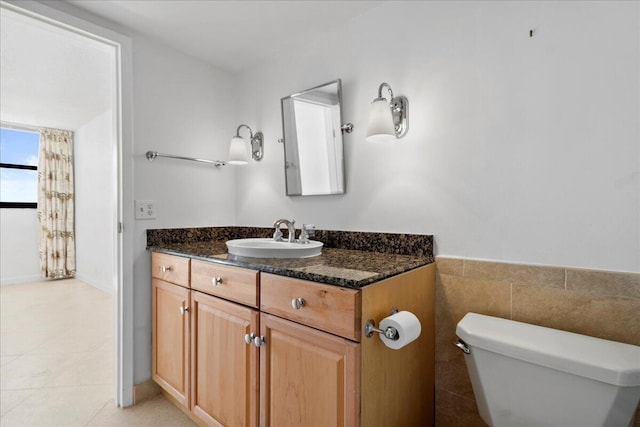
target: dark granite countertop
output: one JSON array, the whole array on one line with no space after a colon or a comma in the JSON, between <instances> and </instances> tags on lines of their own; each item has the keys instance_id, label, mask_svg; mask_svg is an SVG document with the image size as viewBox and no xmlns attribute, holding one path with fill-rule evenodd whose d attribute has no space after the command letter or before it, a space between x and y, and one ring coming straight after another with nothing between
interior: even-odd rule
<instances>
[{"instance_id":1,"label":"dark granite countertop","mask_svg":"<svg viewBox=\"0 0 640 427\"><path fill-rule=\"evenodd\" d=\"M422 235L330 231L318 231L312 239L322 241L324 245L321 256L297 259L282 259L237 257L228 255L225 241L229 239L251 237L268 237L273 229L238 227L214 227L203 229L148 230L147 234L148 248L153 251L258 270L270 273L356 289L381 280L433 262L432 236Z\"/></svg>"}]
</instances>

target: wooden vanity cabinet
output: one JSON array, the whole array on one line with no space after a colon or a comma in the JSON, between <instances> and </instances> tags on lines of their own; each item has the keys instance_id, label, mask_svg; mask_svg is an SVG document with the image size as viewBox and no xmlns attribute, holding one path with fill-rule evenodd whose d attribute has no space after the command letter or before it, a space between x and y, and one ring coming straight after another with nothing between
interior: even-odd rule
<instances>
[{"instance_id":1,"label":"wooden vanity cabinet","mask_svg":"<svg viewBox=\"0 0 640 427\"><path fill-rule=\"evenodd\" d=\"M198 420L209 426L243 426L258 427L258 416L259 348L245 342L245 335L259 334L259 314L258 307L259 289L259 271L252 270L193 259L191 265L192 310L191 353L191 412Z\"/></svg>"},{"instance_id":2,"label":"wooden vanity cabinet","mask_svg":"<svg viewBox=\"0 0 640 427\"><path fill-rule=\"evenodd\" d=\"M249 426L256 427L258 423L258 390L259 348L252 344L248 345L244 339L245 335L258 332L259 311L196 291L191 291L191 410L194 416L209 426Z\"/></svg>"},{"instance_id":3,"label":"wooden vanity cabinet","mask_svg":"<svg viewBox=\"0 0 640 427\"><path fill-rule=\"evenodd\" d=\"M190 290L183 285L188 285L189 265L190 259L154 253L152 257L152 378L161 386L178 402L185 407L189 407L189 318ZM161 278L174 279L182 284L172 283Z\"/></svg>"},{"instance_id":4,"label":"wooden vanity cabinet","mask_svg":"<svg viewBox=\"0 0 640 427\"><path fill-rule=\"evenodd\" d=\"M249 345L244 341L245 334L259 334L259 312L257 308L257 294L258 272L234 267L222 266L181 257L153 252L152 260L152 378L178 403L203 425L216 426L239 426L258 427L259 349L254 344ZM214 296L216 293L230 299L243 302L256 308L249 307Z\"/></svg>"},{"instance_id":5,"label":"wooden vanity cabinet","mask_svg":"<svg viewBox=\"0 0 640 427\"><path fill-rule=\"evenodd\" d=\"M435 265L430 264L372 284L357 290L321 284L261 272L261 333L266 341L261 347L260 370L261 427L297 426L338 427L387 427L391 426L418 427L434 425L434 317ZM418 317L423 331L417 340L398 350L387 348L376 333L370 337L363 336L367 320L372 319L377 325L395 309L410 311Z\"/></svg>"},{"instance_id":6,"label":"wooden vanity cabinet","mask_svg":"<svg viewBox=\"0 0 640 427\"><path fill-rule=\"evenodd\" d=\"M357 290L315 283L303 280L261 273L261 332L266 342L261 348L261 427L292 426L326 427L359 426L359 398L360 344L356 342L360 335L361 291Z\"/></svg>"},{"instance_id":7,"label":"wooden vanity cabinet","mask_svg":"<svg viewBox=\"0 0 640 427\"><path fill-rule=\"evenodd\" d=\"M189 289L158 279L164 259L153 261L153 378L202 425L216 426L285 427L291 426L320 427L342 426L346 427L433 426L434 416L434 320L435 264L427 265L357 289L344 288L213 263L191 260ZM377 335L366 337L363 331L367 320L372 319L376 326L395 309L411 311L420 319L423 331L417 340L396 351L386 347ZM256 335L249 345L245 341L245 335Z\"/></svg>"}]
</instances>

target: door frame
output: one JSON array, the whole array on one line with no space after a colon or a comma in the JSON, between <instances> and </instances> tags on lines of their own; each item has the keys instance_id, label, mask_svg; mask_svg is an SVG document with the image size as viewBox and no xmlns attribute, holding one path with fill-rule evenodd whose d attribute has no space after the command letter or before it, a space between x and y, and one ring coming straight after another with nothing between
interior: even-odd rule
<instances>
[{"instance_id":1,"label":"door frame","mask_svg":"<svg viewBox=\"0 0 640 427\"><path fill-rule=\"evenodd\" d=\"M116 205L114 209L117 222L114 226L113 246L115 250L116 265L114 275L114 302L113 306L115 357L115 404L120 407L133 405L133 369L134 365L133 344L134 315L133 304L133 231L134 227L133 212L133 88L132 43L131 38L42 3L30 0L8 0L0 2L2 7L83 36L106 45L114 49L116 61L114 73L116 90L112 101L113 121L113 133L116 137L116 160L117 166Z\"/></svg>"}]
</instances>

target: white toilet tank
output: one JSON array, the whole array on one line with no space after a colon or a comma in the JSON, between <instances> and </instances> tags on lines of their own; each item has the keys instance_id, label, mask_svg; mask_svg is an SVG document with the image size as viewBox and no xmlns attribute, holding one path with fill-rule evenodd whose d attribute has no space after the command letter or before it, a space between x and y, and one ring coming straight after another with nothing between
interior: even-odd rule
<instances>
[{"instance_id":1,"label":"white toilet tank","mask_svg":"<svg viewBox=\"0 0 640 427\"><path fill-rule=\"evenodd\" d=\"M456 333L462 342L457 346L469 348L465 358L480 415L492 427L556 426L561 427L629 427L640 398L640 347L469 312L457 325Z\"/></svg>"}]
</instances>

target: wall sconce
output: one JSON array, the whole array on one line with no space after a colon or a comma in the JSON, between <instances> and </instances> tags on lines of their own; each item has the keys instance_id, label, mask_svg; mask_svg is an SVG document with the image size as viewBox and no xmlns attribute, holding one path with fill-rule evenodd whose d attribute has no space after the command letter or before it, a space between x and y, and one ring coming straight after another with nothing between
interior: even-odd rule
<instances>
[{"instance_id":1,"label":"wall sconce","mask_svg":"<svg viewBox=\"0 0 640 427\"><path fill-rule=\"evenodd\" d=\"M370 142L381 142L393 140L404 137L408 130L408 99L403 96L394 97L391 87L388 83L384 82L379 86L378 93L378 97L374 99L371 105L369 116L366 136L366 140ZM391 101L388 103L386 98L382 97L382 91L385 86L390 94Z\"/></svg>"},{"instance_id":2,"label":"wall sconce","mask_svg":"<svg viewBox=\"0 0 640 427\"><path fill-rule=\"evenodd\" d=\"M243 137L240 136L239 132L242 127L246 127L250 133L251 155L255 161L260 161L263 156L263 136L262 132L258 132L254 135L250 127L242 123L237 129L236 135L232 137L229 151L229 155L227 163L238 165L248 164L248 157L247 148Z\"/></svg>"}]
</instances>

